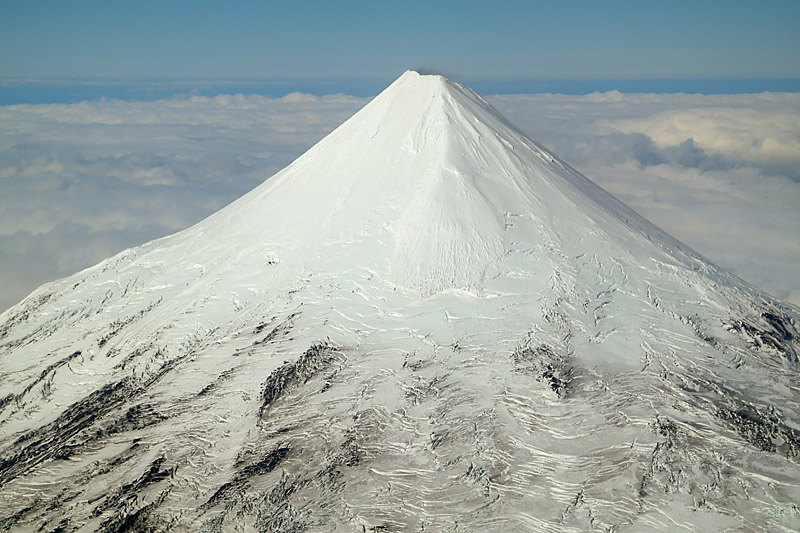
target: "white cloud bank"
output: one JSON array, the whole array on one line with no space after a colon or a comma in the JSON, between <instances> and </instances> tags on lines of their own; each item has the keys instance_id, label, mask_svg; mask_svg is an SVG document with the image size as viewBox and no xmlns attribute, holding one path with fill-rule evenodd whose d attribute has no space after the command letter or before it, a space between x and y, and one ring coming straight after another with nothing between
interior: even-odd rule
<instances>
[{"instance_id":1,"label":"white cloud bank","mask_svg":"<svg viewBox=\"0 0 800 533\"><path fill-rule=\"evenodd\" d=\"M341 95L320 97L292 93L283 98L233 95L181 98L150 102L113 101L54 105L21 105L0 107L0 313L41 284L89 266L125 248L180 230L221 208L285 166L364 105L366 100Z\"/></svg>"},{"instance_id":2,"label":"white cloud bank","mask_svg":"<svg viewBox=\"0 0 800 533\"><path fill-rule=\"evenodd\" d=\"M661 227L718 264L776 296L800 305L800 104L799 93L770 93L739 95L625 95L613 92L583 96L547 95L496 96L490 100L502 112L576 168Z\"/></svg>"},{"instance_id":3,"label":"white cloud bank","mask_svg":"<svg viewBox=\"0 0 800 533\"><path fill-rule=\"evenodd\" d=\"M56 105L24 105L0 107L0 311L14 304L41 283L73 273L127 247L182 229L224 206L283 167L365 104L367 99L340 95L320 97L294 93L282 98L234 95L169 99L153 102L113 101ZM800 94L779 94L712 96L688 95L628 95L612 92L585 96L539 95L493 96L489 100L509 118L564 159L657 224L724 267L777 296L800 303Z\"/></svg>"}]
</instances>

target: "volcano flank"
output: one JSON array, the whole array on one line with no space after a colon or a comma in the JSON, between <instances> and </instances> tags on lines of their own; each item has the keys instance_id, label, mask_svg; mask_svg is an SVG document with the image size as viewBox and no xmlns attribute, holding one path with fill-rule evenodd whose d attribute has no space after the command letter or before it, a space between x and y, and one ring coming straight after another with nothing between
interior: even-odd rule
<instances>
[{"instance_id":1,"label":"volcano flank","mask_svg":"<svg viewBox=\"0 0 800 533\"><path fill-rule=\"evenodd\" d=\"M517 129L471 89L440 76L408 72L305 154L246 195L187 230L131 249L70 277L43 286L0 316L0 527L34 531L612 531L689 530L793 531L800 528L800 402L798 311L727 273L647 221Z\"/></svg>"}]
</instances>

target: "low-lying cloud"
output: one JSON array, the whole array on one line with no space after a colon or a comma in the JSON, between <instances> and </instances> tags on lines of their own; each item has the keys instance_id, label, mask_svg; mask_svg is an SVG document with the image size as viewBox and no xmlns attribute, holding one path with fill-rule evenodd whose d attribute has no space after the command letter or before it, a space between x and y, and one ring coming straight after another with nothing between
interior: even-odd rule
<instances>
[{"instance_id":1,"label":"low-lying cloud","mask_svg":"<svg viewBox=\"0 0 800 533\"><path fill-rule=\"evenodd\" d=\"M89 266L121 250L189 226L234 200L285 166L364 105L369 99L340 95L320 97L297 93L280 98L234 95L174 98L152 102L102 101L52 105L0 106L0 311L17 302L38 285ZM647 217L712 260L775 295L800 305L800 214L800 94L721 95L630 95L613 92L580 96L550 95L503 95L488 98L501 112L561 157Z\"/></svg>"},{"instance_id":2,"label":"low-lying cloud","mask_svg":"<svg viewBox=\"0 0 800 533\"><path fill-rule=\"evenodd\" d=\"M0 312L12 305L41 284L92 265L121 250L185 228L231 202L277 172L359 109L368 100L341 95L321 97L292 93L282 98L234 95L180 98L150 102L102 101L52 105L23 105L0 107Z\"/></svg>"},{"instance_id":3,"label":"low-lying cloud","mask_svg":"<svg viewBox=\"0 0 800 533\"><path fill-rule=\"evenodd\" d=\"M800 93L769 93L740 95L630 94L614 92L581 96L551 95L508 95L491 97L493 105L568 162L642 214L713 261L776 296L800 305L800 173Z\"/></svg>"}]
</instances>

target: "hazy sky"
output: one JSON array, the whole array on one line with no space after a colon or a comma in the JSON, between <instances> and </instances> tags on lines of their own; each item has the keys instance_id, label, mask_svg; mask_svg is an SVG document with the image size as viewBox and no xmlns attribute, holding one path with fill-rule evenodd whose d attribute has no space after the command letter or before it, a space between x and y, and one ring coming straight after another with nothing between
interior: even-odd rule
<instances>
[{"instance_id":1,"label":"hazy sky","mask_svg":"<svg viewBox=\"0 0 800 533\"><path fill-rule=\"evenodd\" d=\"M461 79L481 77L800 77L800 1L647 1L450 1L358 2L342 0L310 2L141 0L127 2L102 0L5 0L0 8L0 77L395 77L407 68L428 67Z\"/></svg>"}]
</instances>

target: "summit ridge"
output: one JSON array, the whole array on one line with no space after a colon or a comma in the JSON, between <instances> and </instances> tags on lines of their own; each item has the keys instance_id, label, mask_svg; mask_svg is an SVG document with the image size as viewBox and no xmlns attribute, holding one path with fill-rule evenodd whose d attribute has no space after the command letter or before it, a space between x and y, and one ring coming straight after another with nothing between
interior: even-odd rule
<instances>
[{"instance_id":1,"label":"summit ridge","mask_svg":"<svg viewBox=\"0 0 800 533\"><path fill-rule=\"evenodd\" d=\"M800 527L799 311L724 271L653 225L521 132L471 89L440 76L409 71L306 153L255 189L191 228L118 254L89 269L39 288L0 317L0 524L23 530L169 530L215 531L490 530L539 531L714 529L792 531Z\"/></svg>"}]
</instances>

